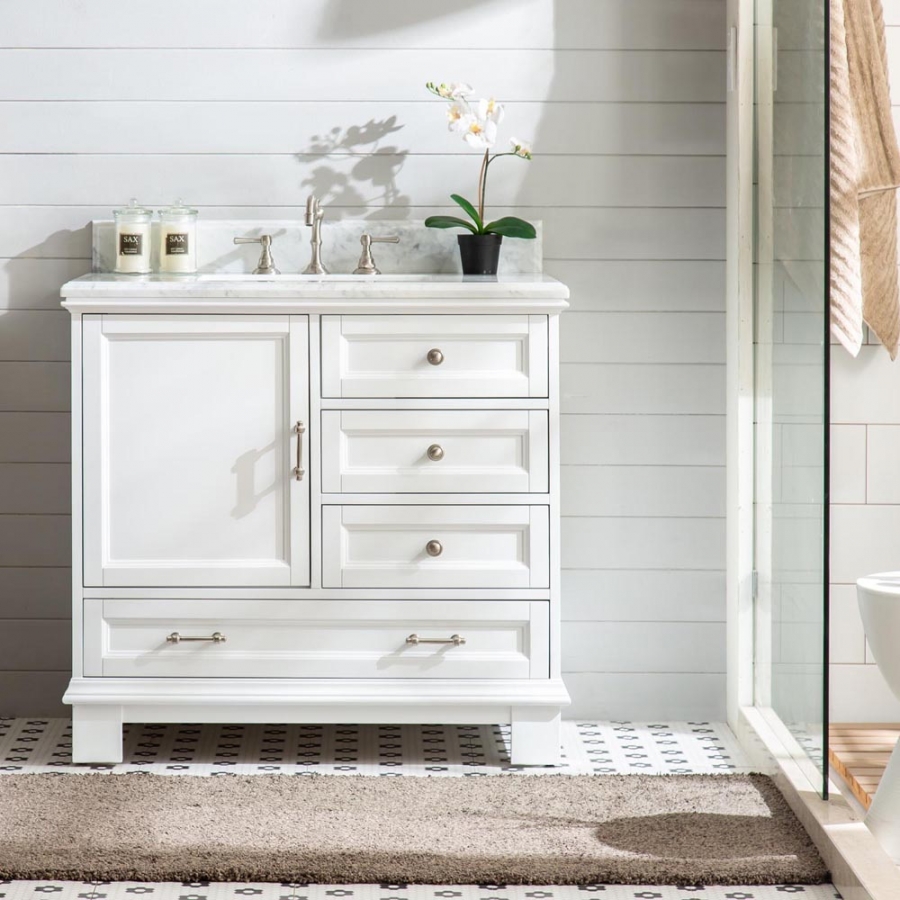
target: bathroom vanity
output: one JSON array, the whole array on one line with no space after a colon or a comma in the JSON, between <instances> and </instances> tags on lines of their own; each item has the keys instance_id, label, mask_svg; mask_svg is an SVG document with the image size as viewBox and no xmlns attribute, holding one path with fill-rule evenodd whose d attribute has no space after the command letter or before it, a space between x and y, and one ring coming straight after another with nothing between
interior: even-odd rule
<instances>
[{"instance_id":1,"label":"bathroom vanity","mask_svg":"<svg viewBox=\"0 0 900 900\"><path fill-rule=\"evenodd\" d=\"M560 709L570 701L560 677L558 407L558 316L567 306L567 287L541 275L475 279L452 276L88 276L66 283L62 292L72 319L73 540L73 676L64 700L73 707L73 757L76 762L113 763L122 760L122 722L370 722L511 723L513 764L558 763Z\"/></svg>"}]
</instances>

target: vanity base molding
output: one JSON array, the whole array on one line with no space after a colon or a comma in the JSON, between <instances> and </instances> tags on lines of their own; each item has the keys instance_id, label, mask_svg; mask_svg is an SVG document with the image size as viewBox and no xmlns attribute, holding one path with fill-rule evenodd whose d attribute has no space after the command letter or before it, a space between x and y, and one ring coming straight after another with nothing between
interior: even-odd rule
<instances>
[{"instance_id":1,"label":"vanity base molding","mask_svg":"<svg viewBox=\"0 0 900 900\"><path fill-rule=\"evenodd\" d=\"M122 725L129 722L207 723L412 724L512 724L511 764L515 765L557 765L560 761L560 708L570 702L562 679L461 680L434 680L424 684L406 679L302 679L191 679L73 678L62 701L73 706L73 763L115 764L123 762Z\"/></svg>"}]
</instances>

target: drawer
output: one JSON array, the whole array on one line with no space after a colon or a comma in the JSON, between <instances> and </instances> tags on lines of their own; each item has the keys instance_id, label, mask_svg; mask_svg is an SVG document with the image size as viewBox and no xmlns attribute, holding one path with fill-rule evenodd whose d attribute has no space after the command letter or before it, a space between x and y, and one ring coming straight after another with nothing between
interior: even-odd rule
<instances>
[{"instance_id":1,"label":"drawer","mask_svg":"<svg viewBox=\"0 0 900 900\"><path fill-rule=\"evenodd\" d=\"M374 493L507 492L548 492L548 412L539 410L393 411L327 411L322 412L322 483L324 492Z\"/></svg>"},{"instance_id":2,"label":"drawer","mask_svg":"<svg viewBox=\"0 0 900 900\"><path fill-rule=\"evenodd\" d=\"M549 588L549 506L515 506L335 505L322 507L323 588Z\"/></svg>"},{"instance_id":3,"label":"drawer","mask_svg":"<svg viewBox=\"0 0 900 900\"><path fill-rule=\"evenodd\" d=\"M537 315L468 316L464 315L354 315L321 317L322 391L325 398L548 397L548 317Z\"/></svg>"},{"instance_id":4,"label":"drawer","mask_svg":"<svg viewBox=\"0 0 900 900\"><path fill-rule=\"evenodd\" d=\"M549 604L545 601L302 601L85 599L84 675L114 677L313 678L545 678L549 676ZM225 640L183 640L192 637L209 638L216 633ZM176 632L182 639L176 642L167 639Z\"/></svg>"}]
</instances>

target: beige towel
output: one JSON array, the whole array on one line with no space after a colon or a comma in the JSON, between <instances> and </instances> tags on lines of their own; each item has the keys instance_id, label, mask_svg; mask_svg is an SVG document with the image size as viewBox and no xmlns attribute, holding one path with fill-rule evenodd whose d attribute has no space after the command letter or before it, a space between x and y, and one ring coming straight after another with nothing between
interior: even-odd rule
<instances>
[{"instance_id":1,"label":"beige towel","mask_svg":"<svg viewBox=\"0 0 900 900\"><path fill-rule=\"evenodd\" d=\"M895 191L900 185L900 154L891 113L883 13L880 0L830 0L831 22L830 77L831 99L831 269L830 276L832 333L855 356L861 347L863 320L870 326L894 359L900 340L900 293L898 289L897 202Z\"/></svg>"}]
</instances>

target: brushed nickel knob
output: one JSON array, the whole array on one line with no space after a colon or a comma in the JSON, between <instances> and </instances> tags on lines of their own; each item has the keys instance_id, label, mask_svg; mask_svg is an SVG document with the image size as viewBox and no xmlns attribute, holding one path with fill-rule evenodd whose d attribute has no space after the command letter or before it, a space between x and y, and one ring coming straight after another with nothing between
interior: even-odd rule
<instances>
[{"instance_id":1,"label":"brushed nickel knob","mask_svg":"<svg viewBox=\"0 0 900 900\"><path fill-rule=\"evenodd\" d=\"M440 349L434 348L427 353L427 360L431 365L438 366L444 361L444 355Z\"/></svg>"},{"instance_id":2,"label":"brushed nickel knob","mask_svg":"<svg viewBox=\"0 0 900 900\"><path fill-rule=\"evenodd\" d=\"M441 555L443 551L443 547L440 541L436 540L429 540L425 548L427 554L432 557L437 557Z\"/></svg>"},{"instance_id":3,"label":"brushed nickel knob","mask_svg":"<svg viewBox=\"0 0 900 900\"><path fill-rule=\"evenodd\" d=\"M427 457L433 461L439 461L443 459L444 455L444 449L438 444L431 444L427 450Z\"/></svg>"}]
</instances>

